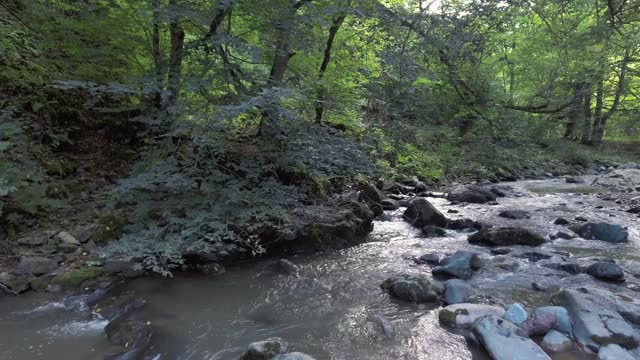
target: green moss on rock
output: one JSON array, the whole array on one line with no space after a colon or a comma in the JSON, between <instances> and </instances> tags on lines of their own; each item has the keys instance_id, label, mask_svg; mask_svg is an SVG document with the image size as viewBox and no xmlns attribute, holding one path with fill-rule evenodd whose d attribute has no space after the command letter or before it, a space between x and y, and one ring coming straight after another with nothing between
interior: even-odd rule
<instances>
[{"instance_id":1,"label":"green moss on rock","mask_svg":"<svg viewBox=\"0 0 640 360\"><path fill-rule=\"evenodd\" d=\"M104 271L102 267L83 267L85 268L72 269L58 275L53 279L53 283L63 286L68 287L75 287L79 286L83 283L88 280L93 279L101 275Z\"/></svg>"},{"instance_id":2,"label":"green moss on rock","mask_svg":"<svg viewBox=\"0 0 640 360\"><path fill-rule=\"evenodd\" d=\"M101 225L93 234L90 239L97 243L102 243L112 239L116 237L123 232L124 228L128 223L127 217L110 214L109 215L105 215L99 218L97 222Z\"/></svg>"}]
</instances>

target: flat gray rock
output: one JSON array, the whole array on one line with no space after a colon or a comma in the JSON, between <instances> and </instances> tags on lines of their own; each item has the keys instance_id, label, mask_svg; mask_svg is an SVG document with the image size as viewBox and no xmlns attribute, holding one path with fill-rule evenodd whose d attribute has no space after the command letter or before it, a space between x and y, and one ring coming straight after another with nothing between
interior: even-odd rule
<instances>
[{"instance_id":1,"label":"flat gray rock","mask_svg":"<svg viewBox=\"0 0 640 360\"><path fill-rule=\"evenodd\" d=\"M610 344L617 344L629 348L636 348L640 343L638 334L619 312L622 311L630 311L629 316L638 313L636 308L625 309L623 304L618 305L610 292L598 289L584 287L576 289L566 289L557 294L554 299L557 304L566 308L574 321L573 334L578 342L594 351L598 351L600 347Z\"/></svg>"},{"instance_id":2,"label":"flat gray rock","mask_svg":"<svg viewBox=\"0 0 640 360\"><path fill-rule=\"evenodd\" d=\"M637 358L627 351L618 345L614 344L611 344L600 348L598 355L598 360L637 360Z\"/></svg>"},{"instance_id":3,"label":"flat gray rock","mask_svg":"<svg viewBox=\"0 0 640 360\"><path fill-rule=\"evenodd\" d=\"M493 360L552 360L549 356L519 328L513 324L494 315L488 315L475 322L473 330L480 341Z\"/></svg>"}]
</instances>

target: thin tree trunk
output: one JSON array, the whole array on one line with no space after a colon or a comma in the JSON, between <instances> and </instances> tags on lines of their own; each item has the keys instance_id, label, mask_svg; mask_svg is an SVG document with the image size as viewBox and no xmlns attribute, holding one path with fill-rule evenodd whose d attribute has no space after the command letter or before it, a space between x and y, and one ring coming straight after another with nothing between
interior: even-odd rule
<instances>
[{"instance_id":1,"label":"thin tree trunk","mask_svg":"<svg viewBox=\"0 0 640 360\"><path fill-rule=\"evenodd\" d=\"M592 99L593 85L589 82L584 84L582 91L584 102L584 118L582 140L582 144L589 144L591 140L591 134L592 114L591 105Z\"/></svg>"},{"instance_id":2,"label":"thin tree trunk","mask_svg":"<svg viewBox=\"0 0 640 360\"><path fill-rule=\"evenodd\" d=\"M185 33L181 23L181 19L180 16L176 16L171 19L170 24L171 49L169 62L167 96L167 106L174 106L179 97L181 82L182 64L184 53L184 43ZM170 3L175 6L175 0Z\"/></svg>"},{"instance_id":3,"label":"thin tree trunk","mask_svg":"<svg viewBox=\"0 0 640 360\"><path fill-rule=\"evenodd\" d=\"M154 81L155 89L152 100L154 107L158 109L162 108L162 92L164 87L163 74L163 58L160 43L160 29L159 6L159 0L154 0L153 5L153 14L152 37L152 44L151 48L153 61L154 65L155 77Z\"/></svg>"},{"instance_id":4,"label":"thin tree trunk","mask_svg":"<svg viewBox=\"0 0 640 360\"><path fill-rule=\"evenodd\" d=\"M593 124L592 129L591 141L594 142L597 136L597 133L600 126L603 114L604 100L604 81L603 76L601 73L598 82L596 92L596 104Z\"/></svg>"},{"instance_id":5,"label":"thin tree trunk","mask_svg":"<svg viewBox=\"0 0 640 360\"><path fill-rule=\"evenodd\" d=\"M326 89L323 83L324 77L331 59L331 53L334 41L337 34L346 17L345 15L341 15L335 18L334 18L331 26L329 30L329 35L324 52L324 56L319 71L319 88L315 105L316 123L321 124L325 107Z\"/></svg>"},{"instance_id":6,"label":"thin tree trunk","mask_svg":"<svg viewBox=\"0 0 640 360\"><path fill-rule=\"evenodd\" d=\"M231 19L232 10L235 0L231 0L229 1L220 1L216 8L212 22L210 24L207 38L210 39L218 35L220 27L222 26L225 17L229 17L229 24ZM222 44L219 43L214 46L216 51L222 60L225 68L227 71L235 87L237 92L243 92L245 88L241 81L239 71L236 66L230 60L227 51Z\"/></svg>"}]
</instances>

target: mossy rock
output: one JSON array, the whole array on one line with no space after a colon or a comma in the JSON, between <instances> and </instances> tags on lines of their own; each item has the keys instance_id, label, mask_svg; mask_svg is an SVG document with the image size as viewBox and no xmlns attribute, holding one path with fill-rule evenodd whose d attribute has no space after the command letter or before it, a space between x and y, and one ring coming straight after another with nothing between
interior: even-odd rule
<instances>
[{"instance_id":1,"label":"mossy rock","mask_svg":"<svg viewBox=\"0 0 640 360\"><path fill-rule=\"evenodd\" d=\"M68 287L77 287L86 281L96 278L101 275L104 271L102 267L83 267L85 268L72 269L58 275L53 279L53 283L63 286Z\"/></svg>"},{"instance_id":2,"label":"mossy rock","mask_svg":"<svg viewBox=\"0 0 640 360\"><path fill-rule=\"evenodd\" d=\"M105 242L115 238L122 233L125 227L128 223L127 217L110 214L101 217L96 221L100 224L99 228L95 230L93 234L90 239L93 240L96 244Z\"/></svg>"},{"instance_id":3,"label":"mossy rock","mask_svg":"<svg viewBox=\"0 0 640 360\"><path fill-rule=\"evenodd\" d=\"M68 159L48 159L42 161L43 167L48 175L63 177L67 177L71 175L77 171L78 165L75 161Z\"/></svg>"}]
</instances>

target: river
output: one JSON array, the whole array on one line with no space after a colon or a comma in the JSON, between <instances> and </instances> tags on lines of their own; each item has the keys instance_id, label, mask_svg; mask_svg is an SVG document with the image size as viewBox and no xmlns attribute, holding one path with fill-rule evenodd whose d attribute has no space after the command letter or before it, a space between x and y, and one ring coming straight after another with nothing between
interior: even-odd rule
<instances>
[{"instance_id":1,"label":"river","mask_svg":"<svg viewBox=\"0 0 640 360\"><path fill-rule=\"evenodd\" d=\"M146 300L145 311L158 335L150 359L237 359L251 342L275 336L285 338L294 350L309 354L318 359L489 359L483 349L463 336L441 326L438 321L438 306L408 304L394 300L379 288L380 282L393 275L401 273L432 275L429 265L417 265L414 259L426 253L451 254L460 249L478 251L489 265L492 258L489 248L467 244L467 233L448 231L445 237L427 239L403 220L402 209L386 213L383 220L378 220L367 242L351 248L325 253L289 258L300 267L298 276L279 274L273 270L273 260L258 261L228 268L226 273L215 277L181 276L171 279L145 277L130 282L120 289L118 297L128 296ZM631 274L640 274L639 217L625 212L613 200L604 200L600 189L555 179L509 183L522 196L499 198L499 205L450 205L448 201L438 198L429 199L446 215L453 218L469 218L498 226L525 226L550 235L564 229L552 222L558 217L572 219L579 215L594 221L615 223L629 227L631 242L620 245L579 239L556 240L534 249L577 259L595 256L613 258ZM77 360L103 359L104 355L118 349L109 345L103 330L108 321L102 319L101 309L81 309L73 299L52 299L50 294L34 292L20 297L2 299L0 305L0 359L12 360L54 359ZM530 308L550 304L551 293L534 291L530 285L534 281L547 286L573 286L590 283L634 296L640 281L630 274L626 283L614 284L598 281L585 274L571 275L521 258L517 269L511 271L487 265L468 281L492 302L505 306L517 301ZM367 319L372 314L381 314L392 322L396 335L386 338L379 327ZM497 217L498 212L509 209L527 210L531 215L531 219L513 220ZM553 359L589 359L578 349L554 355ZM525 248L514 246L514 254Z\"/></svg>"}]
</instances>

